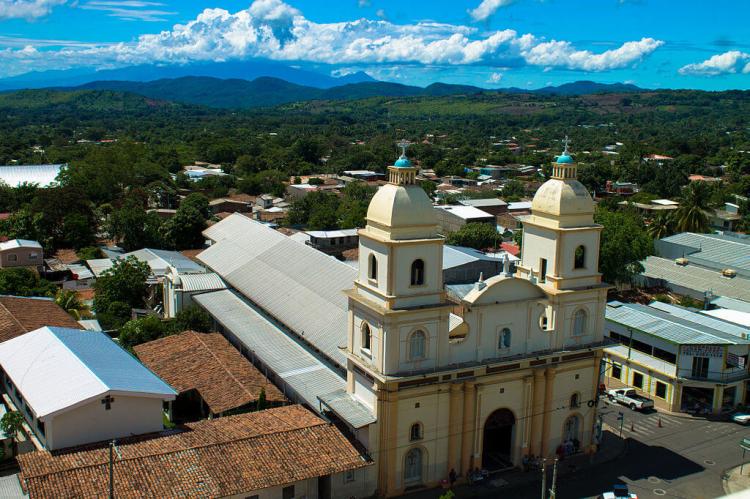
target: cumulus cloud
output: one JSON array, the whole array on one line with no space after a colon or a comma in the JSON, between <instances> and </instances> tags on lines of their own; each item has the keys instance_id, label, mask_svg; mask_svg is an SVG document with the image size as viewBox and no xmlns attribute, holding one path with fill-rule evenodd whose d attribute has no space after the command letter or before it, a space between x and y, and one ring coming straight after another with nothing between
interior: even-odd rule
<instances>
[{"instance_id":1,"label":"cumulus cloud","mask_svg":"<svg viewBox=\"0 0 750 499\"><path fill-rule=\"evenodd\" d=\"M67 0L0 0L0 20L7 19L20 18L30 20L42 17L49 14L53 7L64 4Z\"/></svg>"},{"instance_id":2,"label":"cumulus cloud","mask_svg":"<svg viewBox=\"0 0 750 499\"><path fill-rule=\"evenodd\" d=\"M503 73L493 72L489 77L487 81L487 83L491 83L496 84L500 83L503 77Z\"/></svg>"},{"instance_id":3,"label":"cumulus cloud","mask_svg":"<svg viewBox=\"0 0 750 499\"><path fill-rule=\"evenodd\" d=\"M494 14L499 9L512 3L515 0L484 0L475 8L468 11L470 16L476 21L481 21L485 20Z\"/></svg>"},{"instance_id":4,"label":"cumulus cloud","mask_svg":"<svg viewBox=\"0 0 750 499\"><path fill-rule=\"evenodd\" d=\"M715 55L699 63L688 64L680 68L678 72L683 75L714 76L725 74L735 74L739 72L746 74L750 74L750 54L734 50Z\"/></svg>"},{"instance_id":5,"label":"cumulus cloud","mask_svg":"<svg viewBox=\"0 0 750 499\"><path fill-rule=\"evenodd\" d=\"M317 23L305 18L300 11L280 0L257 0L247 9L232 13L220 8L206 9L193 20L156 34L142 35L133 42L80 48L70 47L40 51L39 62L47 69L78 65L82 60L87 65L111 66L159 62L164 63L183 63L193 61L263 58L280 61L301 61L331 64L366 64L481 65L497 67L517 67L527 65L590 71L602 71L631 66L658 48L663 42L649 38L625 43L620 47L600 53L576 49L570 42L540 39L530 34L520 34L510 29L483 33L473 27L430 22L402 25L383 20L362 19L335 23ZM12 61L17 55L7 50L0 53L0 67L13 67ZM117 0L92 0L113 3Z\"/></svg>"}]
</instances>

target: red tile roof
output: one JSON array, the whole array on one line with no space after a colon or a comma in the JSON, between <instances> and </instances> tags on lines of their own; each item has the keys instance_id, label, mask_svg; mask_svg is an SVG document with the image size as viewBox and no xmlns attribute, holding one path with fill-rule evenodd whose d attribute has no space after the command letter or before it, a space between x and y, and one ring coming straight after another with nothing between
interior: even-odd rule
<instances>
[{"instance_id":1,"label":"red tile roof","mask_svg":"<svg viewBox=\"0 0 750 499\"><path fill-rule=\"evenodd\" d=\"M513 243L504 242L502 243L501 244L501 249L508 252L509 253L514 256L518 256L520 254L520 250L519 246Z\"/></svg>"},{"instance_id":2,"label":"red tile roof","mask_svg":"<svg viewBox=\"0 0 750 499\"><path fill-rule=\"evenodd\" d=\"M51 326L81 329L81 325L51 299L39 298L31 298L7 296L0 296L0 342L9 340L28 332L33 331L44 326Z\"/></svg>"},{"instance_id":3,"label":"red tile roof","mask_svg":"<svg viewBox=\"0 0 750 499\"><path fill-rule=\"evenodd\" d=\"M339 430L297 405L191 423L180 429L118 440L114 469L114 496L120 498L163 497L225 497L360 468L369 464ZM19 479L31 498L75 498L104 497L108 495L109 477L109 451L106 443L56 451L38 451L17 457L21 469Z\"/></svg>"},{"instance_id":4,"label":"red tile roof","mask_svg":"<svg viewBox=\"0 0 750 499\"><path fill-rule=\"evenodd\" d=\"M134 350L141 361L180 393L195 389L206 403L213 414L219 414L257 401L261 390L265 390L266 400L270 402L282 402L286 400L282 393L257 369L248 361L219 333L208 334L190 331L175 335L169 336L136 346Z\"/></svg>"}]
</instances>

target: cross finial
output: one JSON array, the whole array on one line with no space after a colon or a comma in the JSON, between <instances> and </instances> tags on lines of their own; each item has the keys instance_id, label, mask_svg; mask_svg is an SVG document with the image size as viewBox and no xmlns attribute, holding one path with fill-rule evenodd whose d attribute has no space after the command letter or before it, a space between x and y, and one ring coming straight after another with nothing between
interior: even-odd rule
<instances>
[{"instance_id":1,"label":"cross finial","mask_svg":"<svg viewBox=\"0 0 750 499\"><path fill-rule=\"evenodd\" d=\"M396 144L402 149L402 157L406 157L406 150L411 144L410 142L404 139L403 139Z\"/></svg>"},{"instance_id":2,"label":"cross finial","mask_svg":"<svg viewBox=\"0 0 750 499\"><path fill-rule=\"evenodd\" d=\"M564 147L563 155L568 155L568 146L570 141L567 135L567 133L563 141Z\"/></svg>"}]
</instances>

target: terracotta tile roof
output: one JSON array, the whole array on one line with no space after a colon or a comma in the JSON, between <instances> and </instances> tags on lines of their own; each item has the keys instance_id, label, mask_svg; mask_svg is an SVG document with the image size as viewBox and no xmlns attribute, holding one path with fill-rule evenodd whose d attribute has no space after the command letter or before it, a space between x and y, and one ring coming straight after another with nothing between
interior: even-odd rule
<instances>
[{"instance_id":1,"label":"terracotta tile roof","mask_svg":"<svg viewBox=\"0 0 750 499\"><path fill-rule=\"evenodd\" d=\"M11 339L44 326L53 326L77 329L81 329L80 325L66 312L51 299L4 296L0 296L0 342Z\"/></svg>"},{"instance_id":2,"label":"terracotta tile roof","mask_svg":"<svg viewBox=\"0 0 750 499\"><path fill-rule=\"evenodd\" d=\"M184 256L195 262L199 262L199 260L197 260L196 255L203 251L203 249L188 249L186 250L182 250L181 253Z\"/></svg>"},{"instance_id":3,"label":"terracotta tile roof","mask_svg":"<svg viewBox=\"0 0 750 499\"><path fill-rule=\"evenodd\" d=\"M514 256L518 256L520 253L520 248L517 244L507 242L503 242L502 244L501 242L501 249L508 252L509 253Z\"/></svg>"},{"instance_id":4,"label":"terracotta tile roof","mask_svg":"<svg viewBox=\"0 0 750 499\"><path fill-rule=\"evenodd\" d=\"M219 333L208 334L189 331L176 335L169 336L134 347L136 354L143 363L179 392L184 392L195 389L206 403L212 413L217 414L257 401L261 389L265 388L266 398L269 402L282 402L286 400L282 393L257 369L248 361Z\"/></svg>"},{"instance_id":5,"label":"terracotta tile roof","mask_svg":"<svg viewBox=\"0 0 750 499\"><path fill-rule=\"evenodd\" d=\"M370 465L339 430L297 404L268 410L191 423L180 429L119 440L114 468L114 496L121 498L162 497L225 497L364 467ZM31 498L75 498L104 497L108 495L109 473L107 443L57 451L38 451L17 457L21 470L19 478Z\"/></svg>"}]
</instances>

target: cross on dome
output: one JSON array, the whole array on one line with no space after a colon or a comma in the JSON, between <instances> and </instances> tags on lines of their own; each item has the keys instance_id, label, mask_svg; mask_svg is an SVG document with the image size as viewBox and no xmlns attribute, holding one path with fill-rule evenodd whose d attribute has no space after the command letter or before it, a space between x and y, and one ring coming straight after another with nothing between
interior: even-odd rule
<instances>
[{"instance_id":1,"label":"cross on dome","mask_svg":"<svg viewBox=\"0 0 750 499\"><path fill-rule=\"evenodd\" d=\"M568 148L569 142L570 142L567 133L563 141L564 147L563 155L569 156Z\"/></svg>"}]
</instances>

